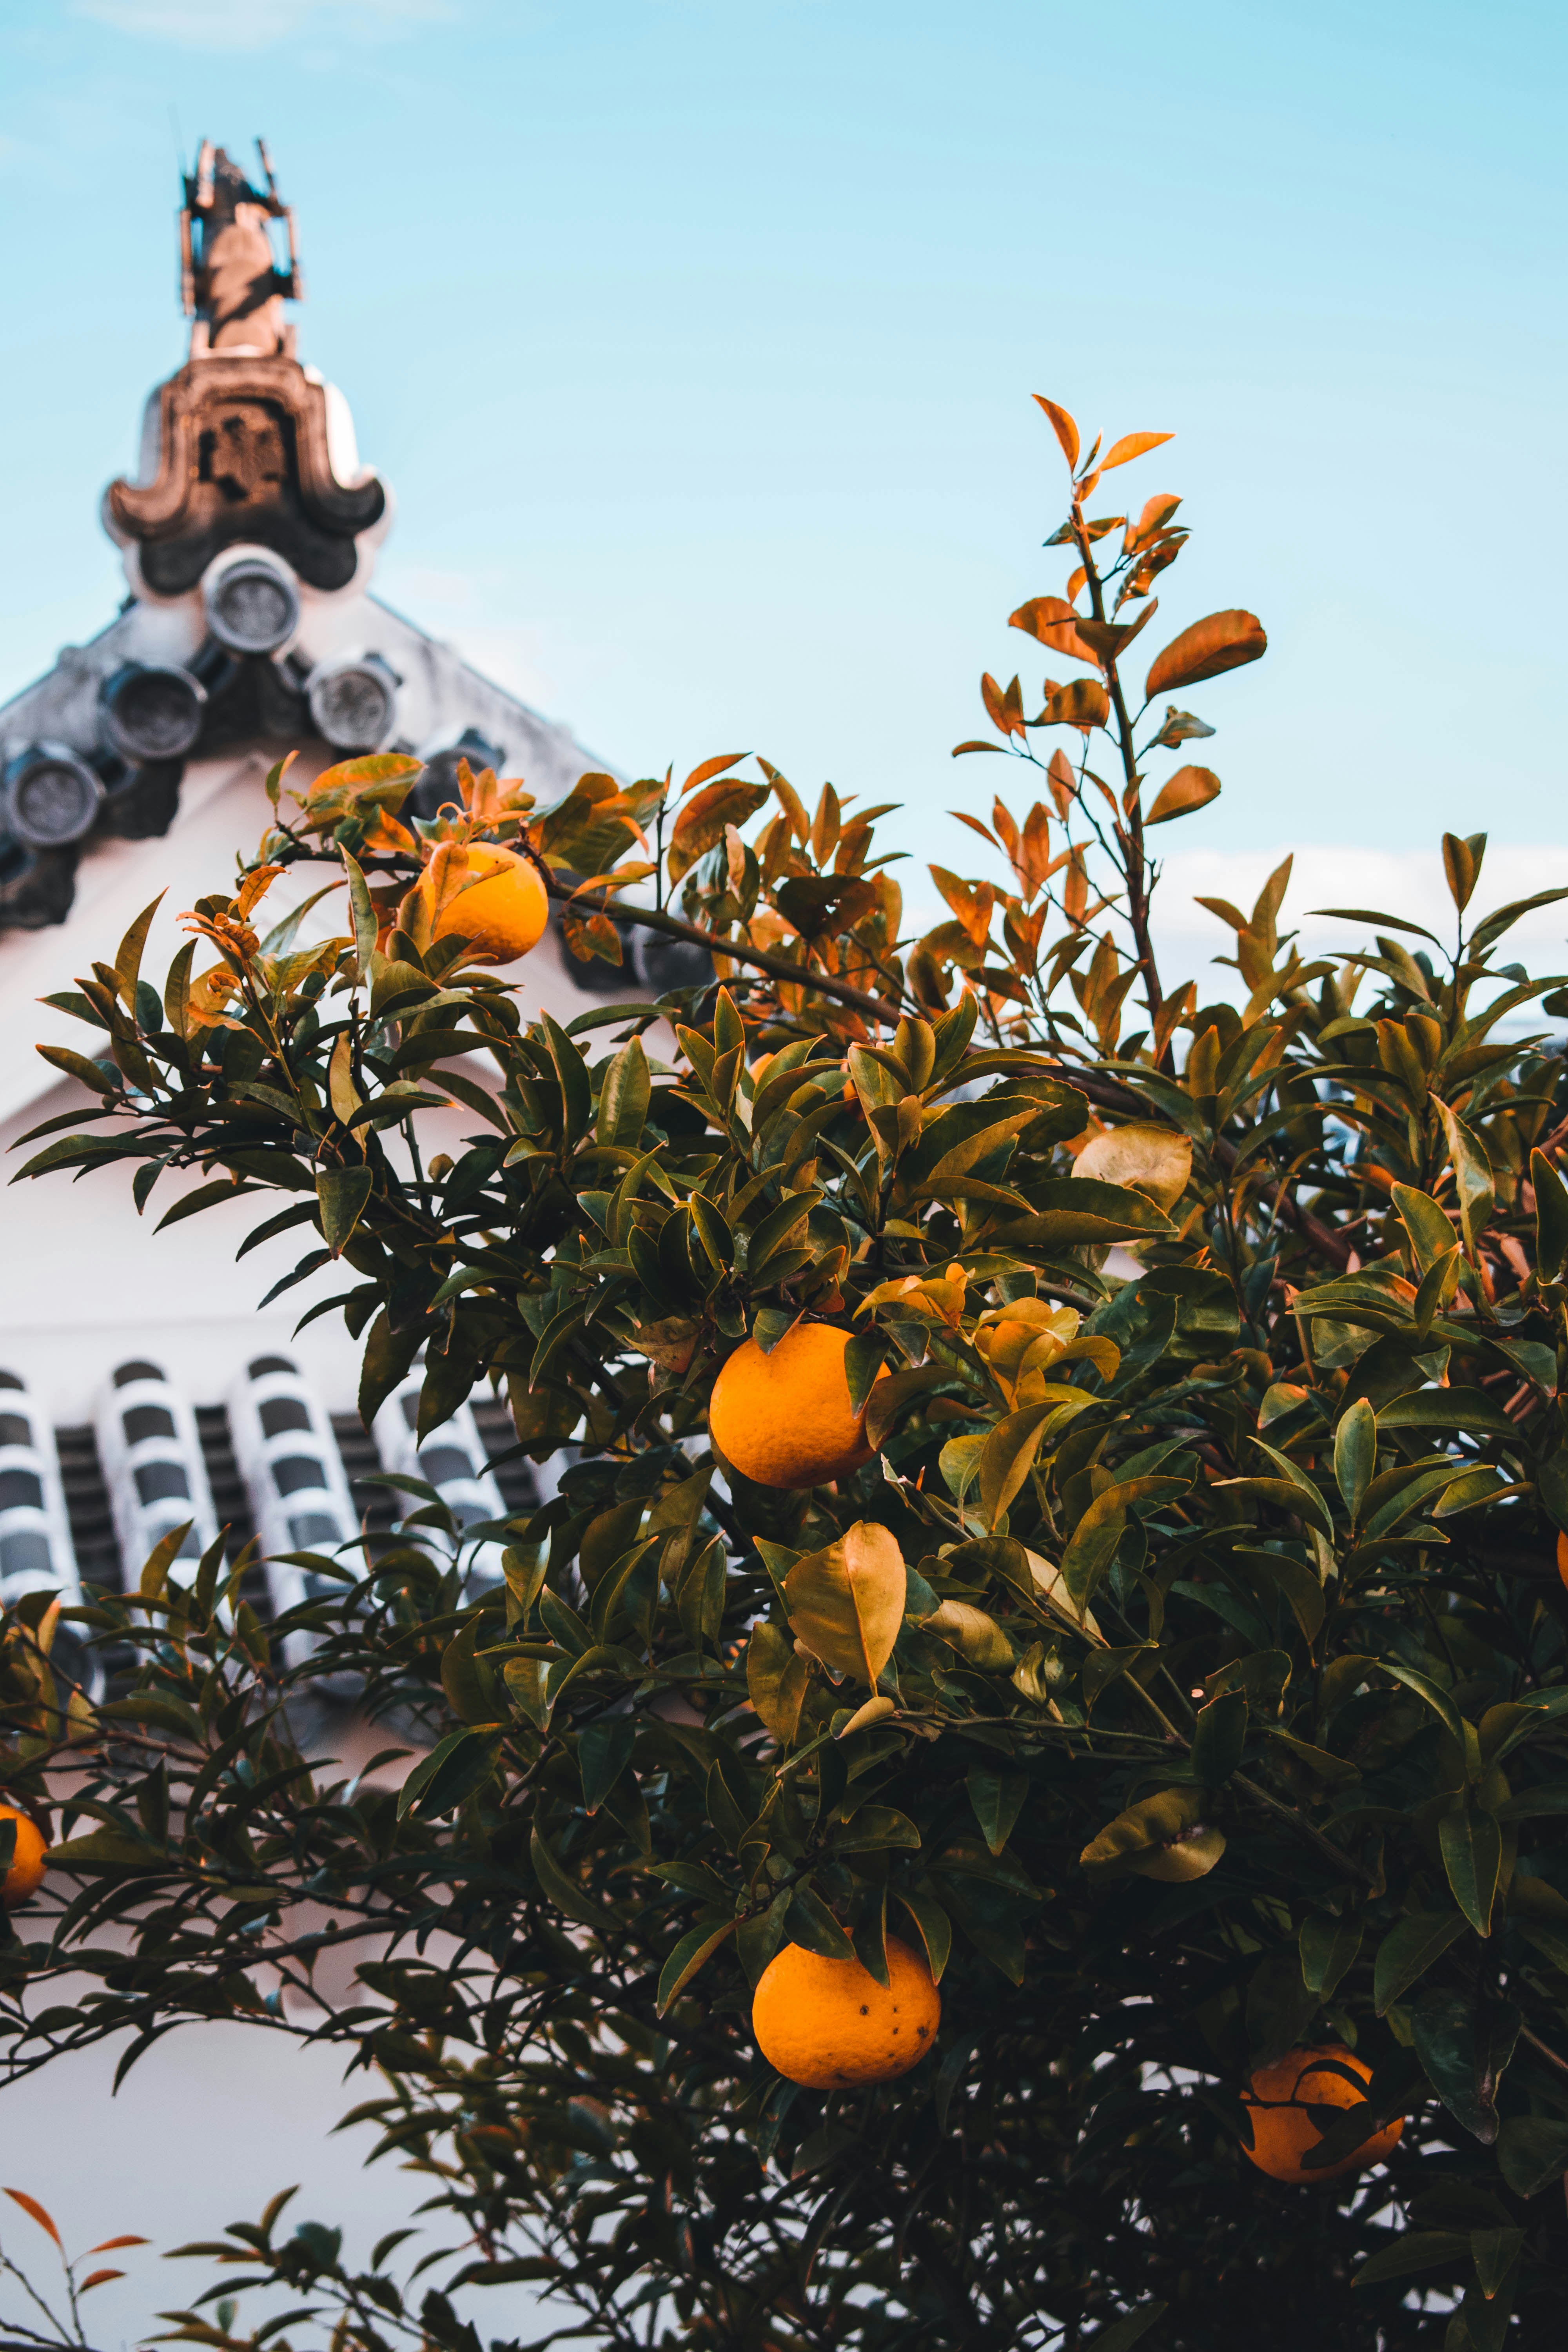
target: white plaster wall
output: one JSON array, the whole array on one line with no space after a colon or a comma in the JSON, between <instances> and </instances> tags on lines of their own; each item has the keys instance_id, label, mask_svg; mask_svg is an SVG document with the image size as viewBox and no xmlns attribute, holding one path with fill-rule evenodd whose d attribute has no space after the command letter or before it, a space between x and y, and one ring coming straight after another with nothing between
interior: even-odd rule
<instances>
[{"instance_id":1,"label":"white plaster wall","mask_svg":"<svg viewBox=\"0 0 1568 2352\"><path fill-rule=\"evenodd\" d=\"M321 1318L295 1339L292 1327L311 1304L353 1284L348 1270L329 1268L261 1312L258 1303L312 1244L293 1232L234 1263L246 1234L286 1204L283 1196L258 1191L157 1233L158 1219L203 1176L163 1177L140 1219L132 1203L126 1165L81 1175L56 1174L0 1189L0 1367L16 1371L43 1401L56 1426L89 1418L93 1393L108 1371L131 1353L152 1357L196 1404L218 1402L235 1375L254 1354L280 1348L296 1355L334 1412L353 1408L360 1355L336 1315ZM33 933L0 932L0 1167L8 1178L33 1151L16 1139L49 1118L95 1107L97 1098L39 1058L35 1045L45 1041L96 1055L102 1034L37 1000L68 989L96 961L111 962L122 934L159 889L165 893L143 953L142 975L158 986L184 934L177 919L200 896L232 885L237 851L252 852L268 816L260 755L189 770L175 825L164 840L105 844L80 863L76 903L67 923ZM563 1024L594 1003L573 982L553 930L515 968L525 1019L546 1008ZM426 1151L457 1154L483 1124L473 1111L458 1107L420 1114ZM275 919L335 873L325 861L285 874L257 912L261 923ZM341 892L307 918L309 935L324 936L344 925ZM482 1084L497 1076L487 1057L468 1057L468 1073Z\"/></svg>"}]
</instances>

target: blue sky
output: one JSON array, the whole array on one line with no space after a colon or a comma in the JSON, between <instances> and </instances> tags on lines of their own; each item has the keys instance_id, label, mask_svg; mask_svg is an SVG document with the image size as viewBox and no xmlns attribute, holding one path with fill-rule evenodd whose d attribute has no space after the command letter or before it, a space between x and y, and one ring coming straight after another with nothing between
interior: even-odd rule
<instances>
[{"instance_id":1,"label":"blue sky","mask_svg":"<svg viewBox=\"0 0 1568 2352\"><path fill-rule=\"evenodd\" d=\"M1040 542L1059 518L1060 461L1030 393L1063 399L1089 427L1173 429L1177 441L1105 487L1183 491L1196 535L1150 635L1230 603L1255 608L1271 632L1268 661L1188 697L1221 730L1209 751L1226 795L1182 830L1184 850L1431 842L1444 824L1523 845L1561 840L1562 181L1564 18L1545 5L886 5L886 0L605 0L588 7L455 0L11 0L0 35L0 187L9 260L0 392L12 554L1 575L0 689L8 692L110 614L119 573L95 519L100 485L132 461L141 398L184 347L173 292L176 139L268 137L285 192L299 207L309 289L300 347L349 393L363 453L390 478L400 504L379 587L634 772L752 746L795 778L905 802L910 849L957 851L945 807L989 796L1000 762L951 762L950 745L979 729L978 673L1044 668L1006 614L1062 577Z\"/></svg>"}]
</instances>

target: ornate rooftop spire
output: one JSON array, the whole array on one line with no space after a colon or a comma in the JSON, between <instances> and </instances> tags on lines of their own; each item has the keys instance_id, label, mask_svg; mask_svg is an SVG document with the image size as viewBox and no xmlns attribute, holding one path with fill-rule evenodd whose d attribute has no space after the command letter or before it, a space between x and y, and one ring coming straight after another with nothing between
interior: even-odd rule
<instances>
[{"instance_id":1,"label":"ornate rooftop spire","mask_svg":"<svg viewBox=\"0 0 1568 2352\"><path fill-rule=\"evenodd\" d=\"M180 215L183 308L193 321L191 356L194 360L210 352L258 356L294 356L294 327L283 318L282 300L303 299L303 285L298 259L293 210L280 200L265 141L256 141L265 187L255 187L224 150L202 140L194 173L184 177L184 204ZM275 219L287 225L288 268L279 268L269 228Z\"/></svg>"},{"instance_id":2,"label":"ornate rooftop spire","mask_svg":"<svg viewBox=\"0 0 1568 2352\"><path fill-rule=\"evenodd\" d=\"M265 142L257 141L262 186L254 185L223 149L203 140L194 172L183 179L184 204L180 215L184 306L193 321L190 359L153 396L139 478L115 480L105 493L104 520L110 535L125 549L136 594L177 598L208 579L210 567L232 547L272 550L291 570L295 583L274 597L279 644L298 620L297 583L328 593L366 582L372 539L388 510L384 487L357 458L347 404L294 355L295 328L283 318L283 302L302 297L292 210L280 200ZM289 266L279 268L272 240L272 223L287 225Z\"/></svg>"}]
</instances>

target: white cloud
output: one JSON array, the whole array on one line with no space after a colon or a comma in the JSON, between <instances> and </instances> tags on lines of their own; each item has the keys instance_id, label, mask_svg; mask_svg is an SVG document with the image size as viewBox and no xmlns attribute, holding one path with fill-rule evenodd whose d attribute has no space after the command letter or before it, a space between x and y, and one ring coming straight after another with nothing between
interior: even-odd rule
<instances>
[{"instance_id":1,"label":"white cloud","mask_svg":"<svg viewBox=\"0 0 1568 2352\"><path fill-rule=\"evenodd\" d=\"M361 36L395 37L450 17L455 12L448 0L74 0L73 13L132 37L213 50L258 52L310 32L341 31Z\"/></svg>"},{"instance_id":2,"label":"white cloud","mask_svg":"<svg viewBox=\"0 0 1568 2352\"><path fill-rule=\"evenodd\" d=\"M1281 932L1295 932L1302 956L1334 955L1371 945L1378 925L1311 914L1324 907L1359 908L1422 926L1435 936L1445 955L1455 943L1455 912L1436 851L1382 852L1353 845L1320 845L1297 851L1279 920ZM1167 992L1195 978L1200 1003L1244 995L1238 974L1213 961L1234 950L1234 933L1225 922L1194 902L1199 897L1226 899L1249 915L1264 883L1289 851L1282 845L1248 851L1196 850L1168 853L1154 901L1152 928L1157 961ZM1468 931L1493 909L1568 885L1568 844L1496 844L1489 849L1467 919ZM1526 914L1500 940L1494 953L1499 962L1519 961L1535 975L1568 973L1568 901L1567 898ZM895 871L906 893L905 929L913 933L946 919L948 913L915 856ZM1402 933L1396 935L1413 949L1428 945Z\"/></svg>"},{"instance_id":3,"label":"white cloud","mask_svg":"<svg viewBox=\"0 0 1568 2352\"><path fill-rule=\"evenodd\" d=\"M1370 942L1376 926L1314 916L1310 910L1327 906L1365 908L1424 926L1447 951L1455 940L1455 913L1436 850L1383 852L1359 846L1326 845L1297 851L1280 918L1280 929L1299 931L1302 953L1323 954ZM1208 986L1210 958L1229 951L1233 935L1223 922L1193 903L1200 896L1227 899L1248 914L1267 877L1287 853L1282 849L1248 852L1194 850L1169 855L1155 901L1157 948L1163 971L1171 982L1186 974L1200 976L1200 993ZM1495 908L1568 884L1568 845L1497 844L1488 850L1466 927ZM1539 972L1568 971L1568 898L1532 911L1506 934L1497 951L1500 961L1519 960Z\"/></svg>"}]
</instances>

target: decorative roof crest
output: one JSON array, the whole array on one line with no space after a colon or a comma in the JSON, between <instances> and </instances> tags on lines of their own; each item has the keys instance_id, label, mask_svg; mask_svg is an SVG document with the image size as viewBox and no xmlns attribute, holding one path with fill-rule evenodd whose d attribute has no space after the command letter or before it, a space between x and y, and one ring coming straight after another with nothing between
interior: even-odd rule
<instances>
[{"instance_id":1,"label":"decorative roof crest","mask_svg":"<svg viewBox=\"0 0 1568 2352\"><path fill-rule=\"evenodd\" d=\"M282 301L304 299L293 210L280 200L266 142L256 141L265 187L254 186L224 149L202 139L194 173L184 178L184 203L179 216L184 313L193 320L190 357L194 360L211 352L294 358L295 329L283 316ZM287 225L288 268L279 269L269 228L275 219Z\"/></svg>"}]
</instances>

